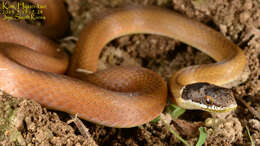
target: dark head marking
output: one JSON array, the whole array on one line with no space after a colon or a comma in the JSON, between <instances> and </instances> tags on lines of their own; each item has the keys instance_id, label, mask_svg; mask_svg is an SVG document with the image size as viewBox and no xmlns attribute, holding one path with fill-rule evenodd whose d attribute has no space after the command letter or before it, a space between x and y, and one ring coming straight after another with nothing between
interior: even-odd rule
<instances>
[{"instance_id":1,"label":"dark head marking","mask_svg":"<svg viewBox=\"0 0 260 146\"><path fill-rule=\"evenodd\" d=\"M181 94L183 101L188 103L193 106L193 105L195 106L190 108L192 109L200 109L213 112L222 112L231 110L235 109L237 105L234 97L233 94L232 90L214 85L212 84L201 82L202 83L197 83L186 85L183 89Z\"/></svg>"}]
</instances>

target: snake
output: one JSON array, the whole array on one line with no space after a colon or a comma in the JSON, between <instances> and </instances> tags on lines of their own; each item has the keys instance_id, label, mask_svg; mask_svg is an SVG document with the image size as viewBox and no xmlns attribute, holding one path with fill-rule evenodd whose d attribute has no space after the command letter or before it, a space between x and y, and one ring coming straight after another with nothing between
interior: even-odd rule
<instances>
[{"instance_id":1,"label":"snake","mask_svg":"<svg viewBox=\"0 0 260 146\"><path fill-rule=\"evenodd\" d=\"M238 79L241 75L246 66L246 58L242 50L231 41L227 39L220 33L201 23L181 15L171 10L150 6L134 6L117 8L87 22L80 35L70 59L68 54L53 40L62 36L69 28L69 21L68 14L62 0L31 0L30 3L45 5L47 9L43 9L43 14L46 18L42 26L23 24L0 19L0 89L16 97L23 97L31 99L50 109L67 112L71 114L75 114L81 118L94 123L110 127L125 128L134 127L151 121L161 113L166 105L167 97L170 96L173 102L182 108L203 110L211 112L225 112L233 110L238 106L231 91L223 86ZM191 66L181 69L173 74L167 83L160 75L146 68L131 66L119 66L101 70L97 70L97 62L104 46L111 41L122 36L141 33L160 35L181 41L205 53L214 59L215 63ZM172 95L168 95L168 87Z\"/></svg>"}]
</instances>

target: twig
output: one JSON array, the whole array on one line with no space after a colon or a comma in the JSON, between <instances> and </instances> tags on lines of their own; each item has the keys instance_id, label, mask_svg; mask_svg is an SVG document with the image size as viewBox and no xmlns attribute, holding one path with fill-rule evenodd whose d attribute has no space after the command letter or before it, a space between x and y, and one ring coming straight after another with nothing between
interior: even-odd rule
<instances>
[{"instance_id":1,"label":"twig","mask_svg":"<svg viewBox=\"0 0 260 146\"><path fill-rule=\"evenodd\" d=\"M236 97L240 102L244 104L253 115L260 120L260 116L258 112L253 108L245 101L239 96L236 96Z\"/></svg>"},{"instance_id":2,"label":"twig","mask_svg":"<svg viewBox=\"0 0 260 146\"><path fill-rule=\"evenodd\" d=\"M176 133L167 122L162 118L161 119L161 120L167 127L172 134L177 137L180 141L184 143L185 145L190 146L181 136L180 137L178 133L177 135L177 131Z\"/></svg>"},{"instance_id":3,"label":"twig","mask_svg":"<svg viewBox=\"0 0 260 146\"><path fill-rule=\"evenodd\" d=\"M91 136L91 134L89 132L88 128L86 128L82 121L76 116L78 115L70 115L72 119L67 122L68 124L72 122L74 122L78 129L82 135L83 136L88 139L89 143L89 145L94 146L98 146L94 140Z\"/></svg>"}]
</instances>

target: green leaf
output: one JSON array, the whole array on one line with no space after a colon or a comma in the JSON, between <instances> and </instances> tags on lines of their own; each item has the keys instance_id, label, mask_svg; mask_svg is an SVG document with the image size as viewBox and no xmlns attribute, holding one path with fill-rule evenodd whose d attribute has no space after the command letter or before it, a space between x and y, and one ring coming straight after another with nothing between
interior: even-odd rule
<instances>
[{"instance_id":1,"label":"green leaf","mask_svg":"<svg viewBox=\"0 0 260 146\"><path fill-rule=\"evenodd\" d=\"M197 146L202 146L204 144L207 137L207 134L205 130L205 127L201 127L199 128L200 134L199 139L196 145Z\"/></svg>"},{"instance_id":2,"label":"green leaf","mask_svg":"<svg viewBox=\"0 0 260 146\"><path fill-rule=\"evenodd\" d=\"M173 104L171 104L169 105L167 110L169 114L170 114L173 119L176 119L182 115L186 110L180 107Z\"/></svg>"},{"instance_id":3,"label":"green leaf","mask_svg":"<svg viewBox=\"0 0 260 146\"><path fill-rule=\"evenodd\" d=\"M248 127L246 125L246 129L249 136L251 142L251 146L255 146L255 144L252 137L251 138L250 132Z\"/></svg>"},{"instance_id":4,"label":"green leaf","mask_svg":"<svg viewBox=\"0 0 260 146\"><path fill-rule=\"evenodd\" d=\"M157 117L150 122L157 123L159 120L160 122L161 117L160 119L160 116Z\"/></svg>"}]
</instances>

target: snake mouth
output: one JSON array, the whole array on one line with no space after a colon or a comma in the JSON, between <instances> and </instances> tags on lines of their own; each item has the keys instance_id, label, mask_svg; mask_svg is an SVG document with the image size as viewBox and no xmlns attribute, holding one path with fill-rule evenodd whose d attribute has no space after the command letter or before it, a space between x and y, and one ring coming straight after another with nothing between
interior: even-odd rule
<instances>
[{"instance_id":1,"label":"snake mouth","mask_svg":"<svg viewBox=\"0 0 260 146\"><path fill-rule=\"evenodd\" d=\"M237 105L238 104L233 104L227 107L221 107L213 105L212 106L202 105L201 104L201 109L205 111L217 113L228 112L230 112L236 109Z\"/></svg>"},{"instance_id":2,"label":"snake mouth","mask_svg":"<svg viewBox=\"0 0 260 146\"><path fill-rule=\"evenodd\" d=\"M208 105L201 103L195 102L191 100L185 100L181 98L178 98L177 101L179 106L183 107L182 108L194 110L201 110L214 113L217 113L230 112L236 109L237 105L236 103L232 104L229 105L224 107L224 106Z\"/></svg>"}]
</instances>

